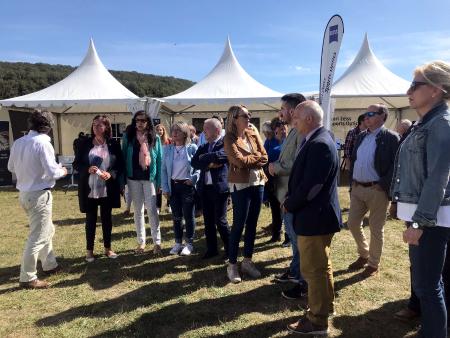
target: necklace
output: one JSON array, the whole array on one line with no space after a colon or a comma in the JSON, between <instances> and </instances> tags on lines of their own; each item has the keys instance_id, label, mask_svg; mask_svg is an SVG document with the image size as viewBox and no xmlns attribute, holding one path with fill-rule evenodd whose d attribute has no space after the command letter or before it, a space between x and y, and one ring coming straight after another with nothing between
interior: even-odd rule
<instances>
[{"instance_id":1,"label":"necklace","mask_svg":"<svg viewBox=\"0 0 450 338\"><path fill-rule=\"evenodd\" d=\"M105 139L101 140L98 138L96 137L94 138L97 144L101 146L105 144L106 142L106 140Z\"/></svg>"},{"instance_id":2,"label":"necklace","mask_svg":"<svg viewBox=\"0 0 450 338\"><path fill-rule=\"evenodd\" d=\"M178 155L185 146L183 145L181 146L175 146L175 150Z\"/></svg>"}]
</instances>

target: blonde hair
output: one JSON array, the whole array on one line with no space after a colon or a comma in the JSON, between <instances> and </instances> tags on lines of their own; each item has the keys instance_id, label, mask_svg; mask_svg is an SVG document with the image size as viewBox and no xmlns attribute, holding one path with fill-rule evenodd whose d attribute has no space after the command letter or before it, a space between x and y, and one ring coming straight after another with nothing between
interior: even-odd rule
<instances>
[{"instance_id":1,"label":"blonde hair","mask_svg":"<svg viewBox=\"0 0 450 338\"><path fill-rule=\"evenodd\" d=\"M414 71L414 75L422 75L427 82L431 85L435 87L440 89L443 93L443 99L450 100L450 63L443 61L437 60L417 67Z\"/></svg>"},{"instance_id":2,"label":"blonde hair","mask_svg":"<svg viewBox=\"0 0 450 338\"><path fill-rule=\"evenodd\" d=\"M190 133L190 129L188 124L182 121L177 121L172 125L170 129L170 133L172 134L173 130L176 129L183 133L184 137L184 144L186 145L191 143Z\"/></svg>"},{"instance_id":3,"label":"blonde hair","mask_svg":"<svg viewBox=\"0 0 450 338\"><path fill-rule=\"evenodd\" d=\"M238 117L239 113L246 113L245 111L246 109L248 113L248 109L244 106L242 105L239 105L235 106L231 106L228 111L227 114L226 127L225 129L227 134L231 134L236 137L237 137L237 129L235 121Z\"/></svg>"}]
</instances>

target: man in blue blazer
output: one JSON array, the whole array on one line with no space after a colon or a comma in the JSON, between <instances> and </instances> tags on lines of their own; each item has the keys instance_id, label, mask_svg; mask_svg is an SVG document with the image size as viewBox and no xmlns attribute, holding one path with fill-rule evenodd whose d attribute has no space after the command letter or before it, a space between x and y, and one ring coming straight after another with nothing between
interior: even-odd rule
<instances>
[{"instance_id":1,"label":"man in blue blazer","mask_svg":"<svg viewBox=\"0 0 450 338\"><path fill-rule=\"evenodd\" d=\"M303 305L308 310L307 315L294 324L288 325L290 331L305 334L326 334L328 330L328 315L334 311L334 290L333 275L330 257L330 245L334 234L340 230L342 224L337 189L337 176L339 168L339 162L335 144L329 131L323 127L323 112L320 106L314 101L305 101L297 106L293 115L293 125L301 135L305 137L297 150L297 155L289 178L288 191L282 206L285 210L294 214L294 228L297 235L297 241L300 254L300 265L301 273L309 285L308 298L304 300Z\"/></svg>"},{"instance_id":2,"label":"man in blue blazer","mask_svg":"<svg viewBox=\"0 0 450 338\"><path fill-rule=\"evenodd\" d=\"M224 244L225 259L228 255L229 226L227 220L227 202L229 193L228 182L228 164L227 157L224 151L223 137L221 135L222 126L219 120L212 118L204 121L204 132L207 143L200 146L192 159L191 164L195 169L200 169L200 177L197 183L197 188L202 200L207 249L203 257L205 259L213 257L218 255L217 242L217 230Z\"/></svg>"}]
</instances>

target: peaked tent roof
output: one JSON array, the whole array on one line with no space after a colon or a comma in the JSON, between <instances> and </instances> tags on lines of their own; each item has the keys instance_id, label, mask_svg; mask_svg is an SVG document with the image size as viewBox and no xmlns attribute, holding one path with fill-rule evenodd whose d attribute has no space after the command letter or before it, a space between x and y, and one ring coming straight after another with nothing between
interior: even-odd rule
<instances>
[{"instance_id":1,"label":"peaked tent roof","mask_svg":"<svg viewBox=\"0 0 450 338\"><path fill-rule=\"evenodd\" d=\"M56 112L122 112L129 111L128 106L141 100L125 87L110 74L101 61L96 51L93 40L91 39L87 53L82 62L75 71L62 80L46 88L36 92L21 96L0 101L0 105L5 106L28 107L44 107Z\"/></svg>"},{"instance_id":2,"label":"peaked tent roof","mask_svg":"<svg viewBox=\"0 0 450 338\"><path fill-rule=\"evenodd\" d=\"M410 106L406 96L406 92L409 87L409 82L396 75L386 68L374 54L369 44L367 35L366 33L360 50L352 63L344 73L334 84L332 90L332 97L337 99L335 109L356 108L365 108L372 103L383 102L392 108L402 108Z\"/></svg>"},{"instance_id":3,"label":"peaked tent roof","mask_svg":"<svg viewBox=\"0 0 450 338\"><path fill-rule=\"evenodd\" d=\"M222 56L216 65L202 80L186 90L177 94L163 98L164 101L163 106L168 110L172 112L196 112L227 111L231 105L240 104L244 104L251 110L269 110L278 109L280 99L282 94L267 87L257 81L248 74L241 66L236 58L231 46L230 39L227 38Z\"/></svg>"}]
</instances>

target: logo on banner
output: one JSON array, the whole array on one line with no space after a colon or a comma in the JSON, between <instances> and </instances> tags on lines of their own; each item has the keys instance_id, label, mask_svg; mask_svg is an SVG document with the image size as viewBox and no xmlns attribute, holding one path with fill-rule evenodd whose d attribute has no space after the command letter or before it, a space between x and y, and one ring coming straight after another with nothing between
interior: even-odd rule
<instances>
[{"instance_id":1,"label":"logo on banner","mask_svg":"<svg viewBox=\"0 0 450 338\"><path fill-rule=\"evenodd\" d=\"M333 41L338 42L338 25L334 25L329 27L329 43L332 43Z\"/></svg>"}]
</instances>

